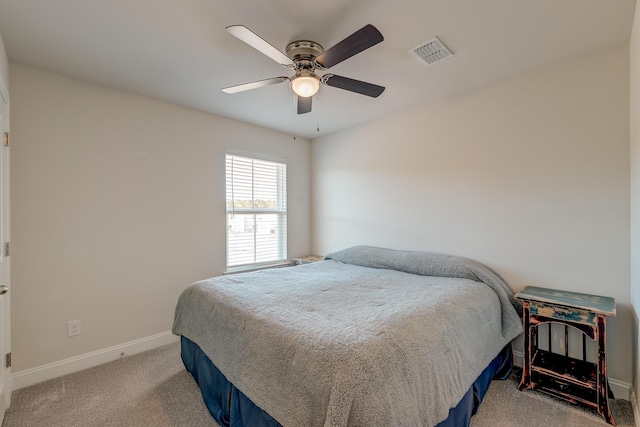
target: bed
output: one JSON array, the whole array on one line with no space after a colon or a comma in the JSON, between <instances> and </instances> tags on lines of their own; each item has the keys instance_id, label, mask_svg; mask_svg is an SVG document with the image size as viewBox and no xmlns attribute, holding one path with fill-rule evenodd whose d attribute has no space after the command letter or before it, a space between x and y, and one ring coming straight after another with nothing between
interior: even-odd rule
<instances>
[{"instance_id":1,"label":"bed","mask_svg":"<svg viewBox=\"0 0 640 427\"><path fill-rule=\"evenodd\" d=\"M176 307L173 332L181 336L183 361L201 388L205 402L216 421L223 426L436 426L465 426L493 377L506 375L511 367L510 341L522 332L517 302L507 284L489 268L473 260L434 253L357 246L327 255L323 261L294 267L222 276L194 283L181 294Z\"/></svg>"}]
</instances>

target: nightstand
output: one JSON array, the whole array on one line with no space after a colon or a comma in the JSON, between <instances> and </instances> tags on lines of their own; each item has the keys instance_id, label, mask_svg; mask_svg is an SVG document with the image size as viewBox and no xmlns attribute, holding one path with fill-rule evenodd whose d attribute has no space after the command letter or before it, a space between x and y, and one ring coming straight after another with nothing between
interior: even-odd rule
<instances>
[{"instance_id":1,"label":"nightstand","mask_svg":"<svg viewBox=\"0 0 640 427\"><path fill-rule=\"evenodd\" d=\"M292 260L295 265L307 264L323 260L324 258L323 256L313 255L307 255L309 256L294 258Z\"/></svg>"},{"instance_id":2,"label":"nightstand","mask_svg":"<svg viewBox=\"0 0 640 427\"><path fill-rule=\"evenodd\" d=\"M610 424L616 425L611 413L608 401L609 390L605 359L606 317L617 315L614 298L534 287L527 287L515 296L523 301L524 345L524 354L522 378L519 386L520 390L536 389L562 399L594 409ZM538 326L544 323L557 323L565 325L565 354L558 354L551 351L551 335L550 333L548 351L539 348ZM568 327L577 328L583 335L583 355L582 360L568 356L567 333ZM587 337L595 341L597 348L597 363L587 361L585 346Z\"/></svg>"}]
</instances>

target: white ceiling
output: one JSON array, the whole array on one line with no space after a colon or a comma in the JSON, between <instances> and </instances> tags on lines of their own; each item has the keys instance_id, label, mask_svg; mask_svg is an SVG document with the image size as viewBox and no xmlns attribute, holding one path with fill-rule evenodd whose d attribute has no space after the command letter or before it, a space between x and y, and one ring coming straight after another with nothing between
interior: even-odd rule
<instances>
[{"instance_id":1,"label":"white ceiling","mask_svg":"<svg viewBox=\"0 0 640 427\"><path fill-rule=\"evenodd\" d=\"M116 88L305 137L312 138L384 116L420 103L457 94L549 62L629 42L636 0L633 0L283 0L0 0L0 30L10 61ZM384 86L387 90L376 99L322 85L311 113L302 115L295 114L294 95L286 83L231 95L221 92L222 87L279 76L289 76L291 72L224 31L227 25L244 24L283 52L288 42L300 39L311 39L328 48L368 23L377 27L386 38L383 42L333 67L330 72ZM455 53L453 57L429 67L419 64L407 51L436 35Z\"/></svg>"}]
</instances>

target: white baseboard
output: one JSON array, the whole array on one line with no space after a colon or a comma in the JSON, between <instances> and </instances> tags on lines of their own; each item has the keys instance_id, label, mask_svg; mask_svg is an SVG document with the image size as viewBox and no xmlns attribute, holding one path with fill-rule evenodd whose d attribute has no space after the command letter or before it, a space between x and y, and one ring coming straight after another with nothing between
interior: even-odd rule
<instances>
[{"instance_id":1,"label":"white baseboard","mask_svg":"<svg viewBox=\"0 0 640 427\"><path fill-rule=\"evenodd\" d=\"M640 427L640 415L636 398L634 390L632 388L631 393L631 397L630 401L632 408L636 427Z\"/></svg>"},{"instance_id":2,"label":"white baseboard","mask_svg":"<svg viewBox=\"0 0 640 427\"><path fill-rule=\"evenodd\" d=\"M612 392L617 399L621 399L631 401L632 397L632 384L625 382L609 377L608 381ZM523 352L514 350L513 352L514 360L514 365L519 367L523 367Z\"/></svg>"},{"instance_id":3,"label":"white baseboard","mask_svg":"<svg viewBox=\"0 0 640 427\"><path fill-rule=\"evenodd\" d=\"M515 366L522 368L523 364L523 352L521 351L513 350L513 362Z\"/></svg>"},{"instance_id":4,"label":"white baseboard","mask_svg":"<svg viewBox=\"0 0 640 427\"><path fill-rule=\"evenodd\" d=\"M631 400L632 386L630 383L625 382L618 380L614 378L608 378L609 385L613 394L616 399L621 399L629 401Z\"/></svg>"},{"instance_id":5,"label":"white baseboard","mask_svg":"<svg viewBox=\"0 0 640 427\"><path fill-rule=\"evenodd\" d=\"M51 379L64 375L76 372L118 359L124 356L128 356L178 341L180 338L169 331L162 333L114 346L77 356L29 369L12 373L13 391Z\"/></svg>"}]
</instances>

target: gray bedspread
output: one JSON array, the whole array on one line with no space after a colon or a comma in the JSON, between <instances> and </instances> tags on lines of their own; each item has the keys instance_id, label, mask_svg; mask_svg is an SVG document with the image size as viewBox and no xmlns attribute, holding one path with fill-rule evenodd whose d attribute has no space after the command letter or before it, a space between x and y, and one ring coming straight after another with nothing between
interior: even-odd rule
<instances>
[{"instance_id":1,"label":"gray bedspread","mask_svg":"<svg viewBox=\"0 0 640 427\"><path fill-rule=\"evenodd\" d=\"M193 284L182 293L177 304L173 332L195 341L228 379L249 398L284 426L433 426L447 417L449 409L457 404L477 377L499 351L523 330L508 286L494 273L483 265L467 259L421 252L406 252L364 247L355 247L326 256L327 260L301 266L218 277Z\"/></svg>"}]
</instances>

